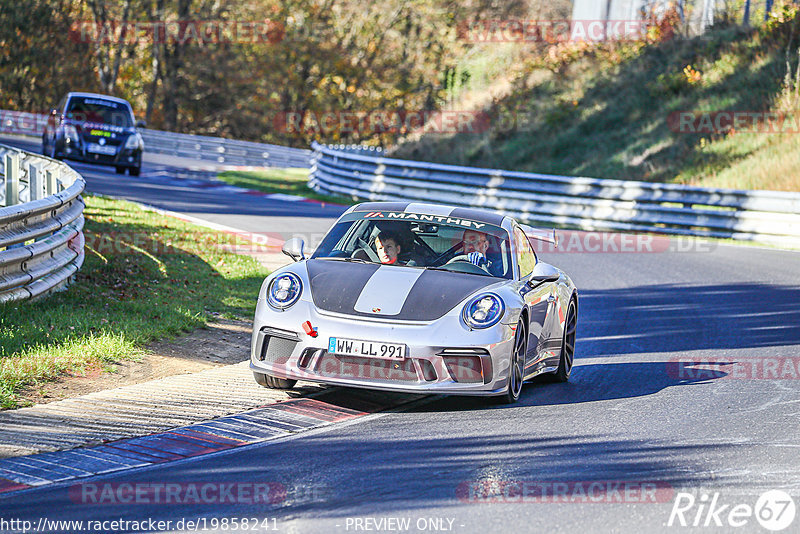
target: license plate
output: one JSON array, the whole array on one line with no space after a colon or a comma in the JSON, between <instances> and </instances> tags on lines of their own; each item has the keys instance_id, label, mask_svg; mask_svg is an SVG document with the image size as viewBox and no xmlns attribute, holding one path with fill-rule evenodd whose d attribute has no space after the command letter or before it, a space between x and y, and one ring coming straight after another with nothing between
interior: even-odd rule
<instances>
[{"instance_id":1,"label":"license plate","mask_svg":"<svg viewBox=\"0 0 800 534\"><path fill-rule=\"evenodd\" d=\"M329 342L328 352L334 354L366 357L393 360L401 360L405 359L406 346L401 344L395 344L338 338L330 337Z\"/></svg>"},{"instance_id":2,"label":"license plate","mask_svg":"<svg viewBox=\"0 0 800 534\"><path fill-rule=\"evenodd\" d=\"M93 153L101 154L106 155L115 155L117 150L116 151L116 147L108 145L101 145L94 143L89 143L87 146L87 151Z\"/></svg>"}]
</instances>

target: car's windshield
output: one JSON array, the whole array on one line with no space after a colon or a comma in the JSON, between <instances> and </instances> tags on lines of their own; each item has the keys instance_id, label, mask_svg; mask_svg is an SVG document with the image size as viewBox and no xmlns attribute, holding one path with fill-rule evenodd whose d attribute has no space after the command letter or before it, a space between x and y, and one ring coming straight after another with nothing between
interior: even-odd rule
<instances>
[{"instance_id":1,"label":"car's windshield","mask_svg":"<svg viewBox=\"0 0 800 534\"><path fill-rule=\"evenodd\" d=\"M498 226L459 218L398 212L355 212L347 215L332 228L317 248L312 258L399 265L505 278L513 278L510 249L507 231Z\"/></svg>"},{"instance_id":2,"label":"car's windshield","mask_svg":"<svg viewBox=\"0 0 800 534\"><path fill-rule=\"evenodd\" d=\"M133 127L133 120L130 110L125 104L113 101L95 97L72 97L69 102L66 114L66 118L81 122L86 122L104 124L108 124L120 127Z\"/></svg>"}]
</instances>

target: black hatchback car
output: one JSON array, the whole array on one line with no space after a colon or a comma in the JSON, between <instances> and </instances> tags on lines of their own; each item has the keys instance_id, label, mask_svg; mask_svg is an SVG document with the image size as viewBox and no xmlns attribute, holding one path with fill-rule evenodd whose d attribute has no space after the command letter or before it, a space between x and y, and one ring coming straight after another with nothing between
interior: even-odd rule
<instances>
[{"instance_id":1,"label":"black hatchback car","mask_svg":"<svg viewBox=\"0 0 800 534\"><path fill-rule=\"evenodd\" d=\"M143 127L145 123L135 121L131 106L126 100L110 96L90 93L71 92L62 98L57 108L51 110L42 137L42 152L47 156L58 159L66 159L114 166L117 173L123 174L127 168L131 177L140 175L142 155L144 144L137 127Z\"/></svg>"}]
</instances>

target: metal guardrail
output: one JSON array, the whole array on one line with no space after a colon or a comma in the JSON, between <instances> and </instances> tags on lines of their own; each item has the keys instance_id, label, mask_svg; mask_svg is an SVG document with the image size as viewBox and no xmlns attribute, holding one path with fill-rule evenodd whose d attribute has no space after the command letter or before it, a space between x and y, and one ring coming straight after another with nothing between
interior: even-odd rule
<instances>
[{"instance_id":1,"label":"metal guardrail","mask_svg":"<svg viewBox=\"0 0 800 534\"><path fill-rule=\"evenodd\" d=\"M39 297L66 286L83 263L84 257L83 214L84 204L81 196L86 184L79 174L64 163L0 144L0 244L0 303Z\"/></svg>"},{"instance_id":2,"label":"metal guardrail","mask_svg":"<svg viewBox=\"0 0 800 534\"><path fill-rule=\"evenodd\" d=\"M437 164L388 158L349 147L335 148L313 143L314 154L309 184L315 191L370 200L434 201L453 205L486 208L505 213L529 224L564 226L588 230L634 231L746 240L800 248L800 193L715 189L669 184L558 176Z\"/></svg>"},{"instance_id":3,"label":"metal guardrail","mask_svg":"<svg viewBox=\"0 0 800 534\"><path fill-rule=\"evenodd\" d=\"M145 145L145 152L171 155L214 162L227 165L267 167L310 167L311 150L214 137L174 133L156 130L141 129Z\"/></svg>"},{"instance_id":4,"label":"metal guardrail","mask_svg":"<svg viewBox=\"0 0 800 534\"><path fill-rule=\"evenodd\" d=\"M296 167L309 168L312 152L307 149L293 148L277 145L234 140L217 137L183 134L147 129L140 129L145 145L145 152L176 156L204 161L212 161L219 164L235 166L278 167ZM47 115L0 110L0 132L40 137L47 122Z\"/></svg>"}]
</instances>

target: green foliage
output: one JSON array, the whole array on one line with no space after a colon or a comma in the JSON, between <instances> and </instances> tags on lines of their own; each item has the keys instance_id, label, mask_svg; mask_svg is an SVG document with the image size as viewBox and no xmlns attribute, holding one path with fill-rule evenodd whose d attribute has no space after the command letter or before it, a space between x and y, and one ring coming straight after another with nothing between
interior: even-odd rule
<instances>
[{"instance_id":1,"label":"green foliage","mask_svg":"<svg viewBox=\"0 0 800 534\"><path fill-rule=\"evenodd\" d=\"M454 69L474 46L458 36L458 26L466 21L485 18L536 17L558 5L562 17L569 9L569 0L544 3L540 0L512 0L507 2L434 0L388 0L376 3L347 0L267 0L253 3L239 0L34 0L0 3L0 108L45 112L68 90L95 90L127 98L152 128L303 146L314 140L336 143L391 144L399 134L343 127L313 128L313 122L297 131L284 126L286 111L318 115L329 112L436 111L474 78L471 71ZM221 41L208 38L153 38L153 31L122 30L123 22L148 24L168 21L218 21L233 25L269 21L275 26L263 39L237 38L228 32ZM484 64L475 68L492 77L497 66Z\"/></svg>"}]
</instances>

